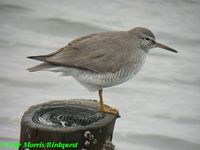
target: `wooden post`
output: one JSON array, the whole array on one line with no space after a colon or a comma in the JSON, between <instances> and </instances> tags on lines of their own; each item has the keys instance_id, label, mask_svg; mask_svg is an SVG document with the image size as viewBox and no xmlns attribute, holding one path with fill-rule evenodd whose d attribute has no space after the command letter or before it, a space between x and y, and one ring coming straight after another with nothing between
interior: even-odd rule
<instances>
[{"instance_id":1,"label":"wooden post","mask_svg":"<svg viewBox=\"0 0 200 150\"><path fill-rule=\"evenodd\" d=\"M21 121L21 126L20 143L22 144L19 150L51 150L55 149L76 150L114 150L114 146L112 143L112 137L116 118L118 118L119 114L115 115L106 113L98 112L98 102L95 100L88 100L72 99L74 100L52 101L30 107L24 114Z\"/></svg>"}]
</instances>

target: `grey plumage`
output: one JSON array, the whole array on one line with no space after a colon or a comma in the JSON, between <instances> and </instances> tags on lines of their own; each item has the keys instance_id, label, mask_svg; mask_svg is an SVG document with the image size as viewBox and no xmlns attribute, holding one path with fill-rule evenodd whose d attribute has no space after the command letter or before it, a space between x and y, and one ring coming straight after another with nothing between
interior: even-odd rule
<instances>
[{"instance_id":1,"label":"grey plumage","mask_svg":"<svg viewBox=\"0 0 200 150\"><path fill-rule=\"evenodd\" d=\"M146 55L150 49L157 46L171 51L176 52L175 50L166 46L155 41L155 37L153 33L149 30L145 28L141 27L137 27L127 31L121 31L98 33L92 34L85 36L79 38L72 41L66 46L53 53L47 55L33 56L27 57L29 58L39 60L45 62L39 65L28 69L30 71L49 70L58 72L63 72L63 75L71 75L77 79L81 83L87 87L94 87L90 90L98 90L102 88L111 86L119 84L124 82L128 80L134 76L141 68L145 61Z\"/></svg>"},{"instance_id":2,"label":"grey plumage","mask_svg":"<svg viewBox=\"0 0 200 150\"><path fill-rule=\"evenodd\" d=\"M35 56L27 57L34 59L47 62L51 64L77 68L90 70L96 72L101 73L110 72L114 73L119 70L123 66L125 66L132 61L136 61L133 59L136 51L139 46L136 39L139 35L135 34L136 30L142 30L139 28L128 31L112 32L99 33L88 35L77 39L71 42L66 46L57 51L57 52L46 55L39 56ZM146 32L150 34L153 38L154 36L151 31L147 30Z\"/></svg>"}]
</instances>

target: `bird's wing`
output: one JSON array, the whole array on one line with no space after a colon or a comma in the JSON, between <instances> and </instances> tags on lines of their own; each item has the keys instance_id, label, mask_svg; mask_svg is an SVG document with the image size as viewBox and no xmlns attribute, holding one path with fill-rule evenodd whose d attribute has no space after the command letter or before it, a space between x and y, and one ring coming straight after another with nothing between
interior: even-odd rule
<instances>
[{"instance_id":1,"label":"bird's wing","mask_svg":"<svg viewBox=\"0 0 200 150\"><path fill-rule=\"evenodd\" d=\"M65 47L54 53L49 55L45 58L45 61L51 64L59 65L78 68L85 69L100 73L108 72L112 72L113 73L117 71L124 65L128 64L129 62L128 56L129 56L132 50L132 45L131 47L130 42L126 41L129 39L125 33L106 33L89 35L75 40L70 43ZM125 36L123 37L118 37L120 36Z\"/></svg>"}]
</instances>

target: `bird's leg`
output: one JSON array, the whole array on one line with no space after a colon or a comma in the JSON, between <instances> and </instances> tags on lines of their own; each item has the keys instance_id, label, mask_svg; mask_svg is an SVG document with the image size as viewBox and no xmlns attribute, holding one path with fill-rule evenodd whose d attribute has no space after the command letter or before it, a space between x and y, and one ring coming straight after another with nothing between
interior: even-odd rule
<instances>
[{"instance_id":1,"label":"bird's leg","mask_svg":"<svg viewBox=\"0 0 200 150\"><path fill-rule=\"evenodd\" d=\"M103 94L103 90L101 89L98 91L100 100L99 103L100 107L100 111L104 112L105 110L103 99L102 92Z\"/></svg>"},{"instance_id":2,"label":"bird's leg","mask_svg":"<svg viewBox=\"0 0 200 150\"><path fill-rule=\"evenodd\" d=\"M118 112L118 110L114 108L108 107L110 108L105 108L103 100L103 94L102 96L103 90L104 89L101 89L98 91L100 100L99 103L100 106L99 111L108 113L117 114Z\"/></svg>"}]
</instances>

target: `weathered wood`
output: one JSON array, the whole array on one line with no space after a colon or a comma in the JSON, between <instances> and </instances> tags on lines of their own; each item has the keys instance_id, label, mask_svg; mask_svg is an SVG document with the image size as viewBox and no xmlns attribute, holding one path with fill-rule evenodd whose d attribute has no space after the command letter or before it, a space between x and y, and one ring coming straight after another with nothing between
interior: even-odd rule
<instances>
[{"instance_id":1,"label":"weathered wood","mask_svg":"<svg viewBox=\"0 0 200 150\"><path fill-rule=\"evenodd\" d=\"M18 150L24 150L27 148L36 150L45 150L62 149L71 150L69 149L78 150L114 150L114 146L112 143L112 137L116 118L118 118L119 114L115 115L106 113L98 112L98 102L95 100L84 100L74 99L72 100L53 101L33 106L30 107L23 115L21 123L21 127L20 142L22 145Z\"/></svg>"}]
</instances>

